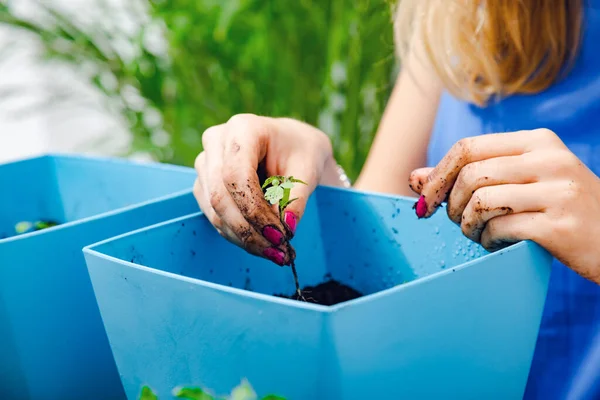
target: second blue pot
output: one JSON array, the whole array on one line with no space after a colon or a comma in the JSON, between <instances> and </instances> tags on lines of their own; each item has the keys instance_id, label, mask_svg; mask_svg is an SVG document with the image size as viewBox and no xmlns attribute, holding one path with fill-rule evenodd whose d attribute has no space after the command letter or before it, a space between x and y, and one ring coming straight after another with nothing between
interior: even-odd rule
<instances>
[{"instance_id":1,"label":"second blue pot","mask_svg":"<svg viewBox=\"0 0 600 400\"><path fill-rule=\"evenodd\" d=\"M82 399L117 400L125 397L94 295L82 252L83 246L132 230L196 211L198 207L191 193L195 173L192 169L161 165L142 165L120 160L57 156L46 156L0 165L0 328L0 399L14 400L29 399ZM61 224L53 228L16 235L15 225L21 221L34 221L51 220Z\"/></svg>"}]
</instances>

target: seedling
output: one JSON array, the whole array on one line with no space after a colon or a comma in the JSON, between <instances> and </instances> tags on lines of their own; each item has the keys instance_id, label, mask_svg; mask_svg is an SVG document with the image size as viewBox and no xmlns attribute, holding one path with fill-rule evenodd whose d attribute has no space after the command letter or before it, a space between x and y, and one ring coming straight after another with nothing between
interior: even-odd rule
<instances>
[{"instance_id":1,"label":"seedling","mask_svg":"<svg viewBox=\"0 0 600 400\"><path fill-rule=\"evenodd\" d=\"M294 201L298 199L296 198L290 199L291 190L295 185L295 183L300 183L306 185L306 183L292 176L287 177L283 176L272 176L266 179L262 187L265 191L264 198L273 205L278 204L279 214L281 221L284 221L284 210ZM305 300L301 291L294 260L292 259L291 266L295 282L296 290L299 299Z\"/></svg>"},{"instance_id":2,"label":"seedling","mask_svg":"<svg viewBox=\"0 0 600 400\"><path fill-rule=\"evenodd\" d=\"M178 387L173 390L172 395L177 398L191 400L260 400L247 380L243 380L238 386L233 389L230 395L226 396L214 396L202 389L197 387ZM158 400L158 396L148 386L144 386L141 391L139 398L139 400ZM263 400L285 400L285 398L273 395L268 395L260 399Z\"/></svg>"},{"instance_id":3,"label":"seedling","mask_svg":"<svg viewBox=\"0 0 600 400\"><path fill-rule=\"evenodd\" d=\"M291 190L295 185L295 183L300 183L306 185L306 183L301 180L297 179L292 176L288 177L282 176L270 176L263 184L262 188L266 190L264 195L265 199L273 205L278 204L280 218L283 220L283 215L286 208L298 198L290 199Z\"/></svg>"},{"instance_id":4,"label":"seedling","mask_svg":"<svg viewBox=\"0 0 600 400\"><path fill-rule=\"evenodd\" d=\"M30 232L37 231L53 227L58 225L58 223L53 221L37 221L33 222L27 221L23 221L15 224L15 233L18 235Z\"/></svg>"}]
</instances>

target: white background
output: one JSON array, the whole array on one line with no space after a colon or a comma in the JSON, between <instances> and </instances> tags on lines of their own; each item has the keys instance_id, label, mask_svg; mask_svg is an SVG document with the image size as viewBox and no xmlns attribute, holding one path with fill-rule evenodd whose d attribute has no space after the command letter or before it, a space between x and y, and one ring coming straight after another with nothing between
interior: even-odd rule
<instances>
[{"instance_id":1,"label":"white background","mask_svg":"<svg viewBox=\"0 0 600 400\"><path fill-rule=\"evenodd\" d=\"M20 88L19 95L8 100L0 96L0 162L8 161L50 152L76 152L112 155L126 147L129 139L124 125L119 119L101 110L98 104L99 97L89 86L77 79L77 75L69 69L53 65L42 66L36 59L37 45L33 37L3 27L0 31L0 93L15 87ZM53 88L61 85L74 87L83 94L77 102L55 108L34 106L44 100ZM94 11L89 9L92 2L84 0L53 0L53 3L78 15ZM35 8L30 0L18 0L19 11L26 15L35 14ZM18 45L9 57L5 56L9 43L14 43L16 38Z\"/></svg>"}]
</instances>

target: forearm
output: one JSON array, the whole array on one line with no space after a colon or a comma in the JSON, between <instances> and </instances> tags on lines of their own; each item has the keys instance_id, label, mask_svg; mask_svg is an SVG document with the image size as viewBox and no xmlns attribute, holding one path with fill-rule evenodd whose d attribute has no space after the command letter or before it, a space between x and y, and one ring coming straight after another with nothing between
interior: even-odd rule
<instances>
[{"instance_id":1,"label":"forearm","mask_svg":"<svg viewBox=\"0 0 600 400\"><path fill-rule=\"evenodd\" d=\"M426 162L427 149L439 102L441 87L436 79L419 64L413 62L408 64L400 75L388 104L366 162L360 175L355 185L356 189L406 195L413 195L408 185L408 178L412 170L424 166Z\"/></svg>"}]
</instances>

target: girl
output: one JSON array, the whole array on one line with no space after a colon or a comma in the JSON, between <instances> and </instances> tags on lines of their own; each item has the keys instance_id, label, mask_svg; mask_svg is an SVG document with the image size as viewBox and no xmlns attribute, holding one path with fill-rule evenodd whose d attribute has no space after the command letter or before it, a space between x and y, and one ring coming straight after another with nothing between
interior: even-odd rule
<instances>
[{"instance_id":1,"label":"girl","mask_svg":"<svg viewBox=\"0 0 600 400\"><path fill-rule=\"evenodd\" d=\"M600 134L600 52L596 51L600 35L600 0L512 0L508 1L402 0L396 12L396 33L403 66L366 163L354 188L409 196L411 189L420 196L415 206L418 217L428 217L446 200L448 216L461 227L466 236L492 251L520 240L533 240L556 256L549 293L525 398L548 399L600 399L600 303ZM197 157L198 178L194 190L200 206L215 228L226 238L251 252L284 266L294 257L284 245L292 236L301 220L307 198L317 184L342 185L345 181L333 157L329 138L317 129L292 119L237 115L224 124L210 128L203 134L204 152ZM268 175L295 175L310 183L295 187L293 195L302 199L291 204L281 221L262 197L257 171L260 164Z\"/></svg>"}]
</instances>

